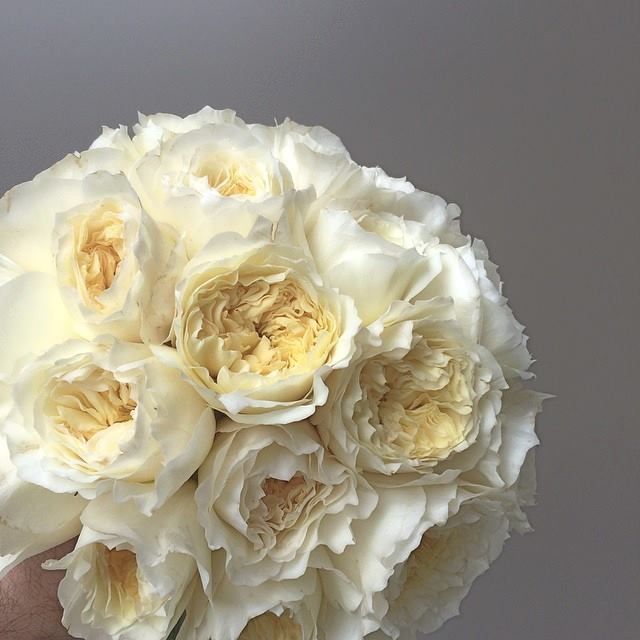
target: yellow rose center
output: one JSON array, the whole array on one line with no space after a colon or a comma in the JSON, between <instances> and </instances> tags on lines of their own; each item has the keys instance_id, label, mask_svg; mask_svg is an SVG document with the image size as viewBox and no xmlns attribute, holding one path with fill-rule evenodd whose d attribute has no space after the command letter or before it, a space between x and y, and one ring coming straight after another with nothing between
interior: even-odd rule
<instances>
[{"instance_id":1,"label":"yellow rose center","mask_svg":"<svg viewBox=\"0 0 640 640\"><path fill-rule=\"evenodd\" d=\"M275 533L293 527L312 500L317 496L319 491L323 486L319 483L311 481L298 471L290 480L284 480L269 478L263 481L262 488L264 495L259 506L251 514L250 523L256 526L265 525Z\"/></svg>"},{"instance_id":2,"label":"yellow rose center","mask_svg":"<svg viewBox=\"0 0 640 640\"><path fill-rule=\"evenodd\" d=\"M87 304L99 309L103 307L98 297L111 287L117 274L124 256L124 225L118 208L112 203L102 203L98 209L87 216L83 217L76 227L76 251L75 260L78 285Z\"/></svg>"},{"instance_id":3,"label":"yellow rose center","mask_svg":"<svg viewBox=\"0 0 640 640\"><path fill-rule=\"evenodd\" d=\"M238 640L302 640L302 630L299 624L295 622L290 614L286 612L279 616L268 612L250 620L240 635Z\"/></svg>"},{"instance_id":4,"label":"yellow rose center","mask_svg":"<svg viewBox=\"0 0 640 640\"><path fill-rule=\"evenodd\" d=\"M259 279L246 284L238 283L200 290L198 297L198 308L192 318L192 327L205 346L198 349L200 361L215 380L223 368L232 373L253 373L265 376L285 376L317 369L328 360L336 340L336 322L332 314L317 303L301 285L291 279L272 283Z\"/></svg>"},{"instance_id":5,"label":"yellow rose center","mask_svg":"<svg viewBox=\"0 0 640 640\"><path fill-rule=\"evenodd\" d=\"M58 429L70 434L76 439L85 443L101 432L117 424L130 422L137 403L132 397L130 385L119 382L111 372L100 369L94 369L83 378L73 381L59 380L51 388L49 395L49 414Z\"/></svg>"},{"instance_id":6,"label":"yellow rose center","mask_svg":"<svg viewBox=\"0 0 640 640\"><path fill-rule=\"evenodd\" d=\"M95 580L96 590L93 606L96 609L101 610L102 614L119 620L120 624L125 625L130 624L138 618L141 605L141 596L136 555L132 551L111 549L99 543L96 550Z\"/></svg>"},{"instance_id":7,"label":"yellow rose center","mask_svg":"<svg viewBox=\"0 0 640 640\"><path fill-rule=\"evenodd\" d=\"M135 554L128 550L105 549L106 562L110 584L125 597L136 599L139 593L139 585L137 571L138 568Z\"/></svg>"},{"instance_id":8,"label":"yellow rose center","mask_svg":"<svg viewBox=\"0 0 640 640\"><path fill-rule=\"evenodd\" d=\"M445 458L459 444L463 442L470 428L473 405L472 377L474 368L467 358L457 350L436 339L419 341L402 360L393 360L382 357L373 359L364 366L361 377L367 396L366 405L373 414L371 420L376 430L373 442L383 452L394 456L420 460Z\"/></svg>"},{"instance_id":9,"label":"yellow rose center","mask_svg":"<svg viewBox=\"0 0 640 640\"><path fill-rule=\"evenodd\" d=\"M198 168L195 173L196 176L206 178L210 187L214 189L222 196L227 197L238 196L251 197L257 195L260 189L257 177L249 168L238 162L233 160L220 160L216 162L210 160Z\"/></svg>"}]
</instances>

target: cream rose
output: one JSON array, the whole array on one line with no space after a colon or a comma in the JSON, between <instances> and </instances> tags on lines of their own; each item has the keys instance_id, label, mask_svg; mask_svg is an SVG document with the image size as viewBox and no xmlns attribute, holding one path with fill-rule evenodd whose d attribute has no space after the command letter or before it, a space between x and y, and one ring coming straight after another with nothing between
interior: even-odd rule
<instances>
[{"instance_id":1,"label":"cream rose","mask_svg":"<svg viewBox=\"0 0 640 640\"><path fill-rule=\"evenodd\" d=\"M197 626L194 638L198 640L258 640L280 640L278 633L291 633L295 640L319 640L323 636L318 633L318 618L323 598L323 589L319 570L309 569L299 578L288 580L271 580L256 586L237 585L231 582L225 572L225 551L214 551L213 556L214 572L216 583L215 594L212 606L208 611L203 622Z\"/></svg>"},{"instance_id":2,"label":"cream rose","mask_svg":"<svg viewBox=\"0 0 640 640\"><path fill-rule=\"evenodd\" d=\"M404 178L394 178L387 175L381 168L358 167L357 171L346 181L342 180L332 189L332 199L323 203L326 209L348 211L363 229L373 232L395 244L407 248L415 247L421 250L434 244L442 244L457 247L467 243L467 237L461 233L458 218L461 210L456 204L448 204L440 196L419 190Z\"/></svg>"},{"instance_id":3,"label":"cream rose","mask_svg":"<svg viewBox=\"0 0 640 640\"><path fill-rule=\"evenodd\" d=\"M368 517L376 503L376 496L364 479L350 471L326 453L312 426L304 422L291 424L286 427L254 425L250 428L240 428L227 419L220 426L211 453L199 471L196 497L200 522L204 528L211 549L224 549L226 553L226 572L231 582L247 585L259 585L269 580L286 580L300 577L306 570L316 549L322 546L339 555L353 540L351 526L353 521Z\"/></svg>"},{"instance_id":4,"label":"cream rose","mask_svg":"<svg viewBox=\"0 0 640 640\"><path fill-rule=\"evenodd\" d=\"M272 153L268 145L252 133L252 129L231 111L216 111L208 108L184 119L166 114L142 116L130 145L108 131L94 143L95 147L103 146L134 150L135 159L128 174L140 195L145 206L160 218L175 222L185 198L194 197L206 206L212 204L238 212L254 210L263 215L293 187L287 170ZM187 215L182 215L182 225L191 226Z\"/></svg>"},{"instance_id":5,"label":"cream rose","mask_svg":"<svg viewBox=\"0 0 640 640\"><path fill-rule=\"evenodd\" d=\"M409 473L421 474L423 482L442 481L441 474L449 481L454 480L456 468L464 468L463 462L457 467L456 456L490 433L496 424L502 390L506 385L499 366L487 350L470 342L456 325L453 305L445 301L434 301L429 303L396 305L381 323L383 327L379 334L374 328L350 369L335 373L330 382L333 404L320 409L312 419L317 425L325 443L342 461L354 468L387 475ZM406 482L415 481L411 475Z\"/></svg>"},{"instance_id":6,"label":"cream rose","mask_svg":"<svg viewBox=\"0 0 640 640\"><path fill-rule=\"evenodd\" d=\"M182 369L195 388L210 405L242 423L283 423L305 418L327 400L327 388L324 381L331 371L346 367L354 351L354 337L361 324L350 299L325 286L303 252L290 245L274 243L262 234L255 233L247 239L233 233L216 237L188 264L177 287L177 308L173 331L177 355L174 364Z\"/></svg>"},{"instance_id":7,"label":"cream rose","mask_svg":"<svg viewBox=\"0 0 640 640\"><path fill-rule=\"evenodd\" d=\"M52 548L78 535L81 526L79 517L87 502L81 498L63 494L57 494L38 486L22 481L18 476L17 471L10 458L5 436L0 429L0 580L14 567L25 559Z\"/></svg>"},{"instance_id":8,"label":"cream rose","mask_svg":"<svg viewBox=\"0 0 640 640\"><path fill-rule=\"evenodd\" d=\"M141 207L137 197L123 178L100 174L93 174L84 179L87 201L65 212L58 214L53 233L58 281L68 305L78 319L80 332L89 337L106 332L125 340L161 343L167 339L173 314L173 287L183 259L176 250L177 235L169 228L158 226Z\"/></svg>"},{"instance_id":9,"label":"cream rose","mask_svg":"<svg viewBox=\"0 0 640 640\"><path fill-rule=\"evenodd\" d=\"M105 332L125 340L162 343L167 337L173 313L173 288L177 271L184 261L177 240L177 235L170 226L156 224L141 207L138 197L124 176L116 173L112 158L92 157L95 150L63 161L35 179L8 192L0 202L0 222L2 229L0 252L26 272L38 271L56 278L64 300L75 321L73 332L88 338Z\"/></svg>"},{"instance_id":10,"label":"cream rose","mask_svg":"<svg viewBox=\"0 0 640 640\"><path fill-rule=\"evenodd\" d=\"M414 301L450 296L456 308L457 319L469 337L489 349L500 364L506 378L528 378L531 360L522 326L514 317L501 291L502 285L495 265L490 261L484 242L461 235L457 219L460 209L436 196L419 191L404 181L390 178L380 170L363 168L360 175L321 211L311 209L304 219L309 246L324 278L344 294L352 296L365 323L373 322L382 316L395 300ZM349 241L336 246L329 245L324 239L339 234ZM370 278L371 273L377 273L375 280Z\"/></svg>"},{"instance_id":11,"label":"cream rose","mask_svg":"<svg viewBox=\"0 0 640 640\"><path fill-rule=\"evenodd\" d=\"M74 550L62 559L45 563L45 569L65 569L66 573L59 586L59 598L64 610L62 621L72 635L90 640L164 640L185 610L195 602L200 606L203 601L202 594L211 594L212 586L211 557L196 519L192 484L188 483L151 517L146 517L132 504L116 504L106 494L91 501L81 516L83 527ZM185 638L190 630L185 628L181 632Z\"/></svg>"},{"instance_id":12,"label":"cream rose","mask_svg":"<svg viewBox=\"0 0 640 640\"><path fill-rule=\"evenodd\" d=\"M388 637L401 640L414 640L418 632L431 633L440 627L445 621L459 613L459 605L468 592L474 580L488 569L489 565L498 557L509 534L512 518L527 522L518 506L515 494L510 491L494 499L488 498L472 500L461 507L460 511L442 526L430 528L422 537L419 544L411 553L407 560L396 567L384 594L389 604L389 609L382 621L382 631L381 638Z\"/></svg>"},{"instance_id":13,"label":"cream rose","mask_svg":"<svg viewBox=\"0 0 640 640\"><path fill-rule=\"evenodd\" d=\"M308 127L287 119L282 123L272 127L266 127L262 125L250 125L253 134L261 139L270 148L272 153L286 168L291 176L294 188L298 190L313 188L316 195L314 207L320 207L343 193L345 189L353 190L349 185L357 178L360 168L351 158L343 143L337 136L321 126Z\"/></svg>"},{"instance_id":14,"label":"cream rose","mask_svg":"<svg viewBox=\"0 0 640 640\"><path fill-rule=\"evenodd\" d=\"M104 492L111 492L116 501L132 500L145 515L161 505L195 472L209 451L214 435L214 414L176 371L165 366L153 356L145 346L104 339L98 342L69 341L54 347L23 369L14 386L13 395L14 404L5 426L12 460L21 479L60 493L78 493L89 500Z\"/></svg>"}]
</instances>

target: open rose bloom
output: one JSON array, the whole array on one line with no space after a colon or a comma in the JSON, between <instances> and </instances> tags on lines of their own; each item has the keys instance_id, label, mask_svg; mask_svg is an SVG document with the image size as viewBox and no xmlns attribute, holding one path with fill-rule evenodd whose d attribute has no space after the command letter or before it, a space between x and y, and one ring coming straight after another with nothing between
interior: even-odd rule
<instances>
[{"instance_id":1,"label":"open rose bloom","mask_svg":"<svg viewBox=\"0 0 640 640\"><path fill-rule=\"evenodd\" d=\"M106 129L87 151L74 153L0 199L0 578L24 559L76 538L72 553L44 567L66 570L58 591L70 635L91 640L163 640L174 634L181 640L410 640L454 616L473 581L497 557L510 533L529 530L523 508L534 499L534 422L544 396L526 388L531 361L524 334L501 292L501 281L483 243L461 234L458 208L378 169L356 165L338 138L322 127L305 127L289 121L272 127L246 124L234 112L206 109L184 118L166 114L143 116L133 129Z\"/></svg>"}]
</instances>

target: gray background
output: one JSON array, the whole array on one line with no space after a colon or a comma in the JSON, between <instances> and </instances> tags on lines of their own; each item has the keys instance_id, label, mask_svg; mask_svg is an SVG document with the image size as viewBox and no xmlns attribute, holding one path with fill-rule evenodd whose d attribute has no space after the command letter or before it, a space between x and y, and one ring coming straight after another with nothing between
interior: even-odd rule
<instances>
[{"instance_id":1,"label":"gray background","mask_svg":"<svg viewBox=\"0 0 640 640\"><path fill-rule=\"evenodd\" d=\"M357 161L379 166L462 205L464 230L487 240L517 315L528 326L540 389L555 393L538 425L543 443L538 455L539 505L531 513L537 533L512 541L490 572L477 581L459 616L434 635L433 639L630 639L639 637L638 398L638 235L640 2L550 2L321 1L127 2L0 1L0 186L2 190L28 178L71 150L86 148L102 124L134 123L137 111L189 113L205 105L236 108L248 121L272 122L287 115L306 124L324 124L341 136Z\"/></svg>"}]
</instances>

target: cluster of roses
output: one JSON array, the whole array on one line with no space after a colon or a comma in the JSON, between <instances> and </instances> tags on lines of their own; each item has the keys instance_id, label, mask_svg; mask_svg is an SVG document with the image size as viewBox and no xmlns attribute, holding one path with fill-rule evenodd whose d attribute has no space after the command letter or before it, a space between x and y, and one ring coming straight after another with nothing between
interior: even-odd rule
<instances>
[{"instance_id":1,"label":"cluster of roses","mask_svg":"<svg viewBox=\"0 0 640 640\"><path fill-rule=\"evenodd\" d=\"M126 128L104 130L88 151L72 155L6 194L0 203L0 577L26 558L79 535L74 551L46 567L67 570L58 590L70 634L93 640L161 640L182 620L178 637L187 640L341 640L414 638L417 630L432 631L455 612L471 583L498 554L510 530L528 530L521 507L533 499L534 420L542 397L522 386L531 362L522 330L501 294L501 283L483 244L460 234L457 208L377 169L358 166L331 132L286 121L278 126L247 125L232 112L207 109L185 118L162 114L141 118L131 137Z\"/></svg>"}]
</instances>

